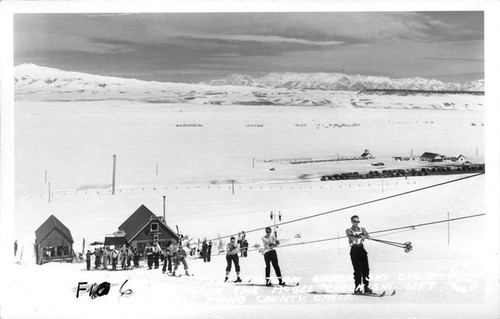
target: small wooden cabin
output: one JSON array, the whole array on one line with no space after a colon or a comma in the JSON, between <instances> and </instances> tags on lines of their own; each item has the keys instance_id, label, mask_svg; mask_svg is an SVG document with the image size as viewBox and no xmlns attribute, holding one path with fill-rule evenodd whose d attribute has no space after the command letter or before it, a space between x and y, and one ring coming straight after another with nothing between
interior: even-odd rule
<instances>
[{"instance_id":1,"label":"small wooden cabin","mask_svg":"<svg viewBox=\"0 0 500 319\"><path fill-rule=\"evenodd\" d=\"M165 243L169 241L176 242L179 240L179 236L169 227L167 225L163 217L157 216L153 213L145 206L141 205L129 218L118 227L119 230L125 233L125 238L126 242L129 246L137 248L140 252L144 251L147 244L156 241L163 247Z\"/></svg>"},{"instance_id":2,"label":"small wooden cabin","mask_svg":"<svg viewBox=\"0 0 500 319\"><path fill-rule=\"evenodd\" d=\"M74 256L73 245L74 242L70 230L52 214L35 232L36 238L36 242L35 244L37 252L36 260L38 264L57 261L71 262Z\"/></svg>"}]
</instances>

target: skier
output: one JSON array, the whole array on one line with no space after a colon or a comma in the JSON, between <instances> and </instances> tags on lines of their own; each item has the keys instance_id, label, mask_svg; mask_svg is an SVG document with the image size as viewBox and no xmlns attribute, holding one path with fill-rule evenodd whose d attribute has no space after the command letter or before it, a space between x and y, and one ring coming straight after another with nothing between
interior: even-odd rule
<instances>
[{"instance_id":1,"label":"skier","mask_svg":"<svg viewBox=\"0 0 500 319\"><path fill-rule=\"evenodd\" d=\"M104 270L108 270L107 267L108 256L109 252L109 248L106 246L102 251L102 258L103 264L102 262L103 268Z\"/></svg>"},{"instance_id":2,"label":"skier","mask_svg":"<svg viewBox=\"0 0 500 319\"><path fill-rule=\"evenodd\" d=\"M157 269L159 268L159 258L162 250L158 242L156 240L154 243L154 250L153 254L154 268Z\"/></svg>"},{"instance_id":3,"label":"skier","mask_svg":"<svg viewBox=\"0 0 500 319\"><path fill-rule=\"evenodd\" d=\"M99 248L95 248L94 252L95 258L95 269L98 270L100 265L100 259L101 257L100 250Z\"/></svg>"},{"instance_id":4,"label":"skier","mask_svg":"<svg viewBox=\"0 0 500 319\"><path fill-rule=\"evenodd\" d=\"M163 251L164 261L164 263L162 269L162 273L165 274L167 270L167 266L168 268L168 273L171 273L172 271L172 257L173 253L172 242L170 241L168 241Z\"/></svg>"},{"instance_id":5,"label":"skier","mask_svg":"<svg viewBox=\"0 0 500 319\"><path fill-rule=\"evenodd\" d=\"M226 258L227 263L226 272L226 276L224 282L227 282L229 274L231 270L232 263L234 263L237 276L237 278L235 282L241 282L240 275L239 256L238 258L239 248L237 244L236 245L236 241L235 237L231 237L226 250L227 251Z\"/></svg>"},{"instance_id":6,"label":"skier","mask_svg":"<svg viewBox=\"0 0 500 319\"><path fill-rule=\"evenodd\" d=\"M134 266L135 268L139 268L139 264L140 254L137 248L134 247L133 250L133 258Z\"/></svg>"},{"instance_id":7,"label":"skier","mask_svg":"<svg viewBox=\"0 0 500 319\"><path fill-rule=\"evenodd\" d=\"M129 246L127 250L127 268L130 269L131 269L131 266L132 260L134 257L134 253L132 247Z\"/></svg>"},{"instance_id":8,"label":"skier","mask_svg":"<svg viewBox=\"0 0 500 319\"><path fill-rule=\"evenodd\" d=\"M204 261L205 264L207 261L208 245L206 239L205 239L202 244L202 246L201 255Z\"/></svg>"},{"instance_id":9,"label":"skier","mask_svg":"<svg viewBox=\"0 0 500 319\"><path fill-rule=\"evenodd\" d=\"M279 219L280 223L282 219L282 215L280 210L279 212Z\"/></svg>"},{"instance_id":10,"label":"skier","mask_svg":"<svg viewBox=\"0 0 500 319\"><path fill-rule=\"evenodd\" d=\"M210 262L211 260L211 254L212 244L211 240L208 244L207 253L207 262Z\"/></svg>"},{"instance_id":11,"label":"skier","mask_svg":"<svg viewBox=\"0 0 500 319\"><path fill-rule=\"evenodd\" d=\"M351 260L354 270L354 275L355 287L354 294L369 294L373 292L369 287L369 269L367 253L363 245L363 241L366 239L371 239L365 228L359 226L360 221L358 215L353 215L351 218L352 227L347 229L346 232L351 248L350 253ZM364 286L364 292L362 289Z\"/></svg>"},{"instance_id":12,"label":"skier","mask_svg":"<svg viewBox=\"0 0 500 319\"><path fill-rule=\"evenodd\" d=\"M148 244L145 251L146 253L147 258L148 270L150 270L152 269L153 261L153 248L151 244L152 243L148 243Z\"/></svg>"},{"instance_id":13,"label":"skier","mask_svg":"<svg viewBox=\"0 0 500 319\"><path fill-rule=\"evenodd\" d=\"M17 254L18 245L17 240L15 240L14 245L14 256L18 255Z\"/></svg>"},{"instance_id":14,"label":"skier","mask_svg":"<svg viewBox=\"0 0 500 319\"><path fill-rule=\"evenodd\" d=\"M86 261L87 271L89 271L91 266L91 256L93 253L92 254L90 250L87 250L86 257Z\"/></svg>"},{"instance_id":15,"label":"skier","mask_svg":"<svg viewBox=\"0 0 500 319\"><path fill-rule=\"evenodd\" d=\"M242 237L240 247L241 253L241 257L247 257L248 247L248 241L246 239L246 235L244 231L242 233Z\"/></svg>"},{"instance_id":16,"label":"skier","mask_svg":"<svg viewBox=\"0 0 500 319\"><path fill-rule=\"evenodd\" d=\"M180 263L182 263L186 274L187 275L189 276L188 267L188 265L186 259L187 254L186 253L182 246L181 240L179 240L177 247L174 248L174 256L175 264L173 274L173 276L176 276L176 271Z\"/></svg>"},{"instance_id":17,"label":"skier","mask_svg":"<svg viewBox=\"0 0 500 319\"><path fill-rule=\"evenodd\" d=\"M112 270L116 270L116 268L118 260L118 252L115 247L111 252L112 268Z\"/></svg>"},{"instance_id":18,"label":"skier","mask_svg":"<svg viewBox=\"0 0 500 319\"><path fill-rule=\"evenodd\" d=\"M120 250L120 256L121 266L122 270L126 270L128 269L127 266L128 253L128 249L125 244L124 244Z\"/></svg>"},{"instance_id":19,"label":"skier","mask_svg":"<svg viewBox=\"0 0 500 319\"><path fill-rule=\"evenodd\" d=\"M273 213L271 210L270 215L270 219L273 220Z\"/></svg>"},{"instance_id":20,"label":"skier","mask_svg":"<svg viewBox=\"0 0 500 319\"><path fill-rule=\"evenodd\" d=\"M279 242L276 237L272 233L271 227L266 227L265 231L266 235L262 239L264 247L262 251L264 255L264 259L266 264L265 272L266 282L266 286L272 286L270 279L270 264L272 264L280 285L285 285L282 279L280 268L278 262L277 254L274 248L278 246Z\"/></svg>"}]
</instances>

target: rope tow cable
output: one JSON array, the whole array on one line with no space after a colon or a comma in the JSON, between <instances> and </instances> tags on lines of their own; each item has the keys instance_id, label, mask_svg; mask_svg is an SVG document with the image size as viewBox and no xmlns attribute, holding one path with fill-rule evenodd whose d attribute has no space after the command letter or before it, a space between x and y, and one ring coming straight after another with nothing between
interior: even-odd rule
<instances>
[{"instance_id":1,"label":"rope tow cable","mask_svg":"<svg viewBox=\"0 0 500 319\"><path fill-rule=\"evenodd\" d=\"M436 187L445 185L464 180L483 175L486 173L481 171L481 173L475 174L468 176L444 182L439 183L424 187L392 195L368 201L340 208L333 210L312 215L296 219L267 226L257 228L250 230L244 232L249 233L265 229L266 227L270 227L279 226L292 223L325 215L365 205L405 195L417 192ZM232 236L236 236L238 234L233 234L225 236L211 239L208 241L213 241L218 240L224 238L228 238Z\"/></svg>"}]
</instances>

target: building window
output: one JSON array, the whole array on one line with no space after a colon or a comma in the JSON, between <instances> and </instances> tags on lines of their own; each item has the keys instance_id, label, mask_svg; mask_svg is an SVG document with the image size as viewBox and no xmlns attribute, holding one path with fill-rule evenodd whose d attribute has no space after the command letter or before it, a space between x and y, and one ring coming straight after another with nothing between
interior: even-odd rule
<instances>
[{"instance_id":1,"label":"building window","mask_svg":"<svg viewBox=\"0 0 500 319\"><path fill-rule=\"evenodd\" d=\"M158 223L151 223L150 226L150 230L151 232L155 232L159 231L159 227Z\"/></svg>"}]
</instances>

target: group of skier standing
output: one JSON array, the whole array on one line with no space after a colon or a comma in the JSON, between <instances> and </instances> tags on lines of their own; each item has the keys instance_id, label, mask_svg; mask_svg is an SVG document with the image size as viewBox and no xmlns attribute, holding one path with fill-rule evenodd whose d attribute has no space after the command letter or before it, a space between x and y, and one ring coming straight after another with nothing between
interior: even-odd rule
<instances>
[{"instance_id":1,"label":"group of skier standing","mask_svg":"<svg viewBox=\"0 0 500 319\"><path fill-rule=\"evenodd\" d=\"M365 239L372 239L365 228L359 226L360 220L357 215L352 215L351 220L352 226L346 230L350 248L350 257L354 272L355 294L373 293L369 286L369 266L367 254L363 244ZM162 250L158 242L148 243L145 250L147 261L148 269L159 268L160 258L163 262L162 273L176 276L176 271L181 263L187 276L189 275L188 266L186 259L187 255L180 240L174 243L168 241ZM135 248L124 245L120 249L96 248L94 252L87 251L86 256L87 270L90 270L91 256L95 255L95 269L109 269L108 265L112 266L111 270L115 270L119 262L122 269L130 269L132 260L135 267L139 267L140 252ZM271 227L265 227L265 234L261 239L264 247L259 250L263 254L265 265L265 278L267 286L272 286L270 275L272 266L280 285L285 285L282 279L282 275L275 248L281 243L273 233ZM248 246L247 235L243 232L238 235L238 241L233 235L226 247L226 260L227 264L225 280L227 283L233 264L237 275L235 282L241 282L239 256L247 258ZM212 243L204 240L202 245L201 256L205 262L210 262Z\"/></svg>"},{"instance_id":2,"label":"group of skier standing","mask_svg":"<svg viewBox=\"0 0 500 319\"><path fill-rule=\"evenodd\" d=\"M93 253L87 249L86 258L86 262L87 270L90 270L91 266L91 258L94 254L94 269L99 270L116 270L118 264L121 264L121 268L124 270L132 268L131 264L132 260L135 268L139 267L140 254L136 248L132 248L124 244L121 248L113 249L107 247L95 248ZM111 269L108 268L108 265L111 265Z\"/></svg>"},{"instance_id":3,"label":"group of skier standing","mask_svg":"<svg viewBox=\"0 0 500 319\"><path fill-rule=\"evenodd\" d=\"M347 235L350 247L350 256L354 271L354 283L355 285L354 294L369 294L373 293L369 285L369 266L367 253L364 247L363 243L365 239L372 239L365 228L359 226L360 220L358 215L352 215L351 220L352 226L345 231ZM265 264L265 274L266 286L273 286L270 279L271 269L272 265L280 285L286 285L283 281L280 266L279 266L277 253L275 249L280 243L276 235L272 233L271 227L265 227L265 236L262 237L263 247L260 251L263 255ZM237 276L236 282L241 282L240 273L240 268L238 256L239 249L235 237L231 237L230 241L227 245L226 259L227 263L225 281L227 281L232 267L230 266L234 263Z\"/></svg>"}]
</instances>

